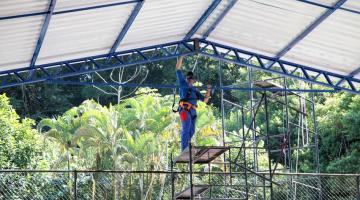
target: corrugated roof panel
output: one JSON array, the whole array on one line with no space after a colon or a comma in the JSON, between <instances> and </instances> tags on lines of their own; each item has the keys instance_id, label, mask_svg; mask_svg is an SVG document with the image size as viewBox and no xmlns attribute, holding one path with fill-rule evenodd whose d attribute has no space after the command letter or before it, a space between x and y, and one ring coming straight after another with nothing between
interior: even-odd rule
<instances>
[{"instance_id":1,"label":"corrugated roof panel","mask_svg":"<svg viewBox=\"0 0 360 200\"><path fill-rule=\"evenodd\" d=\"M205 33L212 25L222 13L226 8L231 1L232 0L222 0L221 2L207 19L195 34L194 37L195 38L202 38Z\"/></svg>"},{"instance_id":2,"label":"corrugated roof panel","mask_svg":"<svg viewBox=\"0 0 360 200\"><path fill-rule=\"evenodd\" d=\"M55 12L73 9L77 9L82 8L95 6L109 4L123 2L129 1L127 0L95 0L97 1L91 0L57 0L56 6L55 8ZM118 5L121 6L123 5Z\"/></svg>"},{"instance_id":3,"label":"corrugated roof panel","mask_svg":"<svg viewBox=\"0 0 360 200\"><path fill-rule=\"evenodd\" d=\"M17 15L28 14L38 12L43 12L47 11L49 4L49 0L1 0L0 3L0 17L12 16Z\"/></svg>"},{"instance_id":4,"label":"corrugated roof panel","mask_svg":"<svg viewBox=\"0 0 360 200\"><path fill-rule=\"evenodd\" d=\"M358 0L347 0L342 7L343 8L351 9L356 11L360 12L360 1Z\"/></svg>"},{"instance_id":5,"label":"corrugated roof panel","mask_svg":"<svg viewBox=\"0 0 360 200\"><path fill-rule=\"evenodd\" d=\"M336 4L335 3L339 0L311 0L309 1L317 3L328 6L332 6Z\"/></svg>"},{"instance_id":6,"label":"corrugated roof panel","mask_svg":"<svg viewBox=\"0 0 360 200\"><path fill-rule=\"evenodd\" d=\"M30 63L39 35L40 30L44 20L44 16L40 15L40 16L2 20L0 22L0 28L1 32L0 37L0 70L6 70L18 68L23 67L29 67Z\"/></svg>"},{"instance_id":7,"label":"corrugated roof panel","mask_svg":"<svg viewBox=\"0 0 360 200\"><path fill-rule=\"evenodd\" d=\"M355 14L345 11L339 10L334 13L326 20L321 24L316 29L300 42L291 50L285 55L284 59L294 62L312 66L321 69L345 75L348 74L360 66L360 15Z\"/></svg>"},{"instance_id":8,"label":"corrugated roof panel","mask_svg":"<svg viewBox=\"0 0 360 200\"><path fill-rule=\"evenodd\" d=\"M272 56L276 55L282 49L326 10L323 8L299 2L284 0L275 0L271 1L267 0L243 0L237 2L224 19L219 24L209 37L210 40L231 46L238 47L248 50Z\"/></svg>"},{"instance_id":9,"label":"corrugated roof panel","mask_svg":"<svg viewBox=\"0 0 360 200\"><path fill-rule=\"evenodd\" d=\"M124 39L119 46L117 50L122 50L169 42L180 40L184 38L186 34L210 5L212 1L210 0L203 0L199 1L187 0L176 1L172 0L147 0L144 4L135 20Z\"/></svg>"},{"instance_id":10,"label":"corrugated roof panel","mask_svg":"<svg viewBox=\"0 0 360 200\"><path fill-rule=\"evenodd\" d=\"M38 60L36 64L40 64L83 57L101 54L108 53L115 40L131 12L135 4L126 4L128 5L117 6L91 10L55 15L52 18L42 47L40 51Z\"/></svg>"}]
</instances>

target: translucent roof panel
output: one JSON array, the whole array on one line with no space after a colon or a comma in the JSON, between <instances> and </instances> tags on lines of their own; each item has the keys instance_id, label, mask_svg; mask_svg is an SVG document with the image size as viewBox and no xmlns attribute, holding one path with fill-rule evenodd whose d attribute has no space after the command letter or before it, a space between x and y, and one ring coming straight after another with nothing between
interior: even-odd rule
<instances>
[{"instance_id":1,"label":"translucent roof panel","mask_svg":"<svg viewBox=\"0 0 360 200\"><path fill-rule=\"evenodd\" d=\"M55 12L64 11L74 9L79 9L88 7L92 7L96 6L114 4L124 2L128 2L129 0L87 0L57 0L55 10Z\"/></svg>"},{"instance_id":2,"label":"translucent roof panel","mask_svg":"<svg viewBox=\"0 0 360 200\"><path fill-rule=\"evenodd\" d=\"M300 2L285 0L275 0L271 1L265 0L241 0L234 6L209 37L209 40L219 42L228 45L242 48L243 49L260 53L271 56L275 55L280 51L296 36L314 21L325 9L320 7Z\"/></svg>"},{"instance_id":3,"label":"translucent roof panel","mask_svg":"<svg viewBox=\"0 0 360 200\"><path fill-rule=\"evenodd\" d=\"M327 6L332 6L336 4L337 1L338 3L338 0L309 0L309 2L312 2L321 4Z\"/></svg>"},{"instance_id":4,"label":"translucent roof panel","mask_svg":"<svg viewBox=\"0 0 360 200\"><path fill-rule=\"evenodd\" d=\"M290 61L307 65L313 66L317 68L345 75L349 74L360 66L360 15L353 14L349 12L341 10L338 10L301 41L291 50L285 55L284 59Z\"/></svg>"},{"instance_id":5,"label":"translucent roof panel","mask_svg":"<svg viewBox=\"0 0 360 200\"><path fill-rule=\"evenodd\" d=\"M117 50L122 50L129 49L157 44L182 40L188 32L209 6L213 0L199 0L201 1L185 0L178 1L170 0L146 0L140 12Z\"/></svg>"},{"instance_id":6,"label":"translucent roof panel","mask_svg":"<svg viewBox=\"0 0 360 200\"><path fill-rule=\"evenodd\" d=\"M126 5L116 6L90 10L53 15L49 26L36 64L40 64L58 61L78 58L108 53L111 47L119 34L127 19L136 4L128 4Z\"/></svg>"},{"instance_id":7,"label":"translucent roof panel","mask_svg":"<svg viewBox=\"0 0 360 200\"><path fill-rule=\"evenodd\" d=\"M343 8L345 8L350 9L355 11L360 12L360 1L358 0L347 0L342 7Z\"/></svg>"},{"instance_id":8,"label":"translucent roof panel","mask_svg":"<svg viewBox=\"0 0 360 200\"><path fill-rule=\"evenodd\" d=\"M48 8L49 4L49 0L1 0L0 3L0 17L11 16L27 14L34 13L42 12L46 12Z\"/></svg>"},{"instance_id":9,"label":"translucent roof panel","mask_svg":"<svg viewBox=\"0 0 360 200\"><path fill-rule=\"evenodd\" d=\"M0 69L1 71L23 67L28 67L34 52L35 46L38 40L39 35L41 27L43 23L44 17L41 15L35 16L23 18L19 18L3 20L0 21Z\"/></svg>"},{"instance_id":10,"label":"translucent roof panel","mask_svg":"<svg viewBox=\"0 0 360 200\"><path fill-rule=\"evenodd\" d=\"M194 36L194 37L198 38L202 38L206 32L216 21L219 16L225 11L226 7L230 4L232 0L222 0L212 13L205 21L201 27L199 29Z\"/></svg>"}]
</instances>

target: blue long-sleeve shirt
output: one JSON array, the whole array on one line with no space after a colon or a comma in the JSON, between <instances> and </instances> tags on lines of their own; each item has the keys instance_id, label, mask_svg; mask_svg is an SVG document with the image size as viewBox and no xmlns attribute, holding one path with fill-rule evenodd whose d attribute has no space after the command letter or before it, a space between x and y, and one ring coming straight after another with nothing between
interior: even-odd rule
<instances>
[{"instance_id":1,"label":"blue long-sleeve shirt","mask_svg":"<svg viewBox=\"0 0 360 200\"><path fill-rule=\"evenodd\" d=\"M197 105L197 100L199 100L204 101L204 97L196 88L192 86L190 87L183 74L180 70L176 70L176 74L178 83L180 87L179 93L180 97L180 98L185 100L193 105Z\"/></svg>"}]
</instances>

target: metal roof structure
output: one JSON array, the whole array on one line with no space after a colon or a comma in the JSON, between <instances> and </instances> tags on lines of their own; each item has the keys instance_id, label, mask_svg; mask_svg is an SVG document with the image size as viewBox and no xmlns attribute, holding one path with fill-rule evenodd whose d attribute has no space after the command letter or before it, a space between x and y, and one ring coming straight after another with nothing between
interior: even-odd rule
<instances>
[{"instance_id":1,"label":"metal roof structure","mask_svg":"<svg viewBox=\"0 0 360 200\"><path fill-rule=\"evenodd\" d=\"M331 87L336 90L346 90L360 95L360 0L183 0L179 1L169 0L76 0L1 0L0 5L0 88L54 79L119 67L123 67L198 53L204 55L273 73ZM78 66L81 62L95 64L93 68ZM135 55L136 59L124 61L123 56ZM68 69L55 72L54 68Z\"/></svg>"}]
</instances>

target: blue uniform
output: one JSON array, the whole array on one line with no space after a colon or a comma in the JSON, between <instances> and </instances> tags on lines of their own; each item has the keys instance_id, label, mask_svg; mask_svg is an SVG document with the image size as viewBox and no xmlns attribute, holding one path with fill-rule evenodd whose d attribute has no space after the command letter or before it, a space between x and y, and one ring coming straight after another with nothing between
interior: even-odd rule
<instances>
[{"instance_id":1,"label":"blue uniform","mask_svg":"<svg viewBox=\"0 0 360 200\"><path fill-rule=\"evenodd\" d=\"M195 130L195 123L197 114L195 109L191 108L189 111L185 109L180 109L179 112L182 126L181 131L181 147L182 151L188 147L188 144L194 134ZM180 86L179 94L181 99L190 103L196 106L197 104L197 100L205 101L204 100L204 96L194 87L193 86L189 87L188 83L180 70L176 70L177 79L178 83Z\"/></svg>"}]
</instances>

